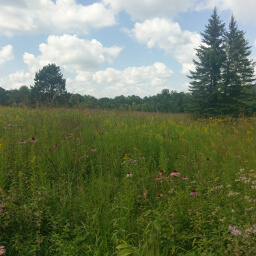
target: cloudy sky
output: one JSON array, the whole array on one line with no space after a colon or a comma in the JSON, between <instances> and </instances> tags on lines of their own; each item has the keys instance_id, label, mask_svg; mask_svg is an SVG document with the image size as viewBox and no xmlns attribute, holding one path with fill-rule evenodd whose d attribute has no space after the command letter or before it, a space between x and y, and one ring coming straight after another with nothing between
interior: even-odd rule
<instances>
[{"instance_id":1,"label":"cloudy sky","mask_svg":"<svg viewBox=\"0 0 256 256\"><path fill-rule=\"evenodd\" d=\"M35 74L44 66L50 63L54 63L61 68L61 72L66 80L66 87L69 92L90 95L97 97L113 97L121 95L137 95L141 97L158 94L165 88L178 91L187 91L189 84L188 73L193 68L192 61L195 56L195 49L200 45L201 39L200 33L204 31L214 7L218 8L219 15L227 26L232 12L238 23L238 27L246 32L245 37L252 48L252 58L256 59L256 20L255 16L256 0L121 0L0 0L0 87L7 89L14 89L24 85L33 85Z\"/></svg>"}]
</instances>

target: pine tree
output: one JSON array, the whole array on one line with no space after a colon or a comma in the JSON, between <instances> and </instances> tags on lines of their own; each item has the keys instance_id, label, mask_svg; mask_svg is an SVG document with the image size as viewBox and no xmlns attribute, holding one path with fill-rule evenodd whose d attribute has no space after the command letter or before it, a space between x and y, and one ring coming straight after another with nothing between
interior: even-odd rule
<instances>
[{"instance_id":1,"label":"pine tree","mask_svg":"<svg viewBox=\"0 0 256 256\"><path fill-rule=\"evenodd\" d=\"M195 67L195 71L190 71L191 75L187 77L192 78L190 89L191 93L192 93L190 110L197 113L201 115L207 115L218 114L218 101L220 96L221 76L221 69L225 60L224 41L224 28L225 24L221 21L217 13L217 9L215 8L203 33L200 34L203 36L202 43L196 51L196 55L198 60L193 60Z\"/></svg>"},{"instance_id":2,"label":"pine tree","mask_svg":"<svg viewBox=\"0 0 256 256\"><path fill-rule=\"evenodd\" d=\"M248 44L248 41L244 39L245 32L238 29L236 21L232 15L229 25L229 30L225 34L225 45L226 59L223 66L222 76L223 82L222 93L221 112L224 114L230 114L236 116L242 112L244 113L248 113L252 107L253 103L252 83L255 79L254 78L254 62L249 59L251 52L251 48Z\"/></svg>"}]
</instances>

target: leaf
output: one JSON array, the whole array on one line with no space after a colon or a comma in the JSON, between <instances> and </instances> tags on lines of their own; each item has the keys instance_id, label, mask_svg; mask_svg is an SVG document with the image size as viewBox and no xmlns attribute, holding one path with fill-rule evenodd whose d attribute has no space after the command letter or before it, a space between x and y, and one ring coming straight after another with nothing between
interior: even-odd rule
<instances>
[{"instance_id":1,"label":"leaf","mask_svg":"<svg viewBox=\"0 0 256 256\"><path fill-rule=\"evenodd\" d=\"M130 246L126 243L124 243L119 245L115 248L119 249L126 248Z\"/></svg>"},{"instance_id":2,"label":"leaf","mask_svg":"<svg viewBox=\"0 0 256 256\"><path fill-rule=\"evenodd\" d=\"M118 256L126 256L132 254L132 250L130 249L125 249L121 251L118 253Z\"/></svg>"}]
</instances>

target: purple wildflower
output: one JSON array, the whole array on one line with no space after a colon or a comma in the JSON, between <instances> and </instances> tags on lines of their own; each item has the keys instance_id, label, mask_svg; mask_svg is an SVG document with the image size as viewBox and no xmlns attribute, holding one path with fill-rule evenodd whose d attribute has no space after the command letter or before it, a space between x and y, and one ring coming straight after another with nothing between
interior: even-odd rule
<instances>
[{"instance_id":1,"label":"purple wildflower","mask_svg":"<svg viewBox=\"0 0 256 256\"><path fill-rule=\"evenodd\" d=\"M158 176L154 179L157 180L161 180L164 179L160 176Z\"/></svg>"},{"instance_id":2,"label":"purple wildflower","mask_svg":"<svg viewBox=\"0 0 256 256\"><path fill-rule=\"evenodd\" d=\"M84 139L81 137L76 138L77 141L82 141Z\"/></svg>"},{"instance_id":3,"label":"purple wildflower","mask_svg":"<svg viewBox=\"0 0 256 256\"><path fill-rule=\"evenodd\" d=\"M162 169L160 169L160 171L159 175L161 176L167 173L166 172L166 171Z\"/></svg>"},{"instance_id":4,"label":"purple wildflower","mask_svg":"<svg viewBox=\"0 0 256 256\"><path fill-rule=\"evenodd\" d=\"M188 177L187 176L183 176L182 179L183 180L188 180Z\"/></svg>"},{"instance_id":5,"label":"purple wildflower","mask_svg":"<svg viewBox=\"0 0 256 256\"><path fill-rule=\"evenodd\" d=\"M0 255L2 255L6 253L6 249L4 247L6 246L0 246Z\"/></svg>"},{"instance_id":6,"label":"purple wildflower","mask_svg":"<svg viewBox=\"0 0 256 256\"><path fill-rule=\"evenodd\" d=\"M18 143L20 144L25 144L27 142L23 140Z\"/></svg>"},{"instance_id":7,"label":"purple wildflower","mask_svg":"<svg viewBox=\"0 0 256 256\"><path fill-rule=\"evenodd\" d=\"M68 135L67 137L66 135L66 139L68 139L72 138L72 135Z\"/></svg>"},{"instance_id":8,"label":"purple wildflower","mask_svg":"<svg viewBox=\"0 0 256 256\"><path fill-rule=\"evenodd\" d=\"M175 168L171 174L169 174L173 177L177 177L181 175L180 174Z\"/></svg>"},{"instance_id":9,"label":"purple wildflower","mask_svg":"<svg viewBox=\"0 0 256 256\"><path fill-rule=\"evenodd\" d=\"M98 150L95 149L91 149L92 152L96 152Z\"/></svg>"},{"instance_id":10,"label":"purple wildflower","mask_svg":"<svg viewBox=\"0 0 256 256\"><path fill-rule=\"evenodd\" d=\"M190 194L190 196L194 196L198 195L198 193L194 188Z\"/></svg>"},{"instance_id":11,"label":"purple wildflower","mask_svg":"<svg viewBox=\"0 0 256 256\"><path fill-rule=\"evenodd\" d=\"M128 171L126 177L128 178L133 176L134 175L129 172Z\"/></svg>"},{"instance_id":12,"label":"purple wildflower","mask_svg":"<svg viewBox=\"0 0 256 256\"><path fill-rule=\"evenodd\" d=\"M228 229L230 230L233 235L237 236L241 236L242 234L243 233L239 230L238 230L236 226L232 226L230 225Z\"/></svg>"},{"instance_id":13,"label":"purple wildflower","mask_svg":"<svg viewBox=\"0 0 256 256\"><path fill-rule=\"evenodd\" d=\"M34 143L38 141L38 139L33 136L34 137L29 138L28 140Z\"/></svg>"}]
</instances>

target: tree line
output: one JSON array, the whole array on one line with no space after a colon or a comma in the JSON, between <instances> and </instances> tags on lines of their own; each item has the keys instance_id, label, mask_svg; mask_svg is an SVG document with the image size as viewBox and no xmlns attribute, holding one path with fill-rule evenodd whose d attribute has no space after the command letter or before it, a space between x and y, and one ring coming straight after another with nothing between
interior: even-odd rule
<instances>
[{"instance_id":1,"label":"tree line","mask_svg":"<svg viewBox=\"0 0 256 256\"><path fill-rule=\"evenodd\" d=\"M195 70L189 72L190 83L189 92L178 92L165 89L159 94L142 98L136 95L128 96L118 96L113 99L105 97L98 99L92 96L69 93L66 90L66 81L61 73L60 68L53 63L45 66L35 74L34 85L29 87L23 85L19 89L11 90L6 90L0 87L0 105L7 106L26 106L30 107L43 106L56 106L97 108L115 110L125 110L146 111L153 112L192 113L198 116L213 116L226 115L237 116L241 114L252 115L256 112L256 90L254 69L255 63L249 58L251 53L251 48L245 38L245 31L239 30L234 17L232 15L227 31L224 24L221 20L215 7L202 35L202 43L196 51L196 59L193 59Z\"/></svg>"}]
</instances>

